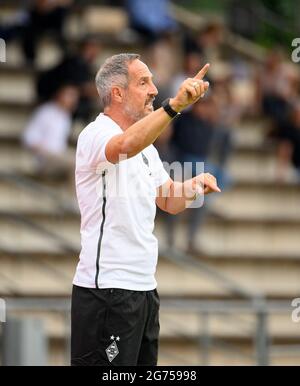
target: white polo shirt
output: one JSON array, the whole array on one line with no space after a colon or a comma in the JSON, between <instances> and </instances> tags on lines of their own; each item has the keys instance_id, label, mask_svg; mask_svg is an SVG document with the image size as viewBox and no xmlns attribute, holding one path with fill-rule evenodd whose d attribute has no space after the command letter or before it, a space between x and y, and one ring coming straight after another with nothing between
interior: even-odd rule
<instances>
[{"instance_id":1,"label":"white polo shirt","mask_svg":"<svg viewBox=\"0 0 300 386\"><path fill-rule=\"evenodd\" d=\"M79 286L91 288L118 288L143 291L155 289L157 285L155 275L158 253L158 245L157 240L153 233L156 210L156 188L165 183L169 177L163 166L155 147L151 145L135 156L114 165L106 160L105 151L106 144L113 136L123 133L122 129L110 118L101 113L94 122L90 123L81 133L78 139L76 158L76 191L81 214L81 250L80 257L73 283Z\"/></svg>"}]
</instances>

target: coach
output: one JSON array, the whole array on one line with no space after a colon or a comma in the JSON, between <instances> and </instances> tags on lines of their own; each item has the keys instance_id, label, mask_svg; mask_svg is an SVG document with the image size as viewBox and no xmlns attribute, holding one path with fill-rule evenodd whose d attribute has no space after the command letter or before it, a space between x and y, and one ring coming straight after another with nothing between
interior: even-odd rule
<instances>
[{"instance_id":1,"label":"coach","mask_svg":"<svg viewBox=\"0 0 300 386\"><path fill-rule=\"evenodd\" d=\"M188 78L182 84L176 96L163 102L162 107L154 111L153 104L157 91L148 68L136 54L118 54L107 59L95 77L103 112L81 132L78 140L76 158L76 191L81 214L81 253L73 283L72 304L71 365L157 365L159 326L159 298L156 288L155 274L158 254L157 240L153 234L156 205L161 209L172 214L179 213L192 204L199 195L220 191L214 177L206 172L182 183L173 181L164 169L156 149L152 144L168 125L183 109L199 100L207 91L209 84L203 80L209 66L205 65L194 78Z\"/></svg>"}]
</instances>

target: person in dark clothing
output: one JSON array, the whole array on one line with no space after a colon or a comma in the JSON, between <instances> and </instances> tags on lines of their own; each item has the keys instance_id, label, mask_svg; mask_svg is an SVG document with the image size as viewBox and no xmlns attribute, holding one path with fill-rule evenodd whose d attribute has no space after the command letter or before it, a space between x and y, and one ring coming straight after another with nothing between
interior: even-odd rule
<instances>
[{"instance_id":1,"label":"person in dark clothing","mask_svg":"<svg viewBox=\"0 0 300 386\"><path fill-rule=\"evenodd\" d=\"M45 36L46 33L51 35L57 42L60 47L64 50L66 49L66 42L63 31L64 24L73 0L34 0L29 3L30 5L28 9L23 14L21 18L20 17L16 18L15 22L0 28L0 37L5 39L7 41L15 39L20 39L22 48L26 62L30 65L34 64L36 57L36 48L41 37Z\"/></svg>"},{"instance_id":2,"label":"person in dark clothing","mask_svg":"<svg viewBox=\"0 0 300 386\"><path fill-rule=\"evenodd\" d=\"M278 150L279 163L278 172L278 176L281 180L285 178L286 171L288 166L292 164L296 171L299 181L300 179L300 100L297 100L291 107L289 117L290 118L283 123L280 123L278 134L279 143Z\"/></svg>"},{"instance_id":3,"label":"person in dark clothing","mask_svg":"<svg viewBox=\"0 0 300 386\"><path fill-rule=\"evenodd\" d=\"M46 33L51 33L59 45L64 50L66 47L66 41L64 37L63 30L64 23L68 12L71 1L56 1L52 2L48 0L40 0L34 2L34 5L29 13L29 22L25 29L22 38L22 46L26 60L30 63L34 62L36 54L36 46L41 36Z\"/></svg>"},{"instance_id":4,"label":"person in dark clothing","mask_svg":"<svg viewBox=\"0 0 300 386\"><path fill-rule=\"evenodd\" d=\"M169 32L174 32L177 28L177 24L170 14L169 8L170 4L169 0L125 0L125 5L129 18L131 28L133 29L141 35L149 45L156 42L165 34Z\"/></svg>"},{"instance_id":5,"label":"person in dark clothing","mask_svg":"<svg viewBox=\"0 0 300 386\"><path fill-rule=\"evenodd\" d=\"M187 55L191 53L198 53L202 58L205 62L207 50L212 48L217 47L222 43L224 36L224 28L222 24L215 21L211 21L202 27L196 34L192 34L189 32L185 31L184 35L183 44L184 53Z\"/></svg>"},{"instance_id":6,"label":"person in dark clothing","mask_svg":"<svg viewBox=\"0 0 300 386\"><path fill-rule=\"evenodd\" d=\"M61 85L67 81L78 86L80 91L80 99L75 116L85 121L90 120L93 109L93 102L96 97L97 93L94 83L94 75L93 64L99 53L100 46L97 40L92 38L85 38L81 43L77 53L66 55L62 61L57 65L49 70L42 72L37 79L37 94L40 101L44 102L52 98Z\"/></svg>"},{"instance_id":7,"label":"person in dark clothing","mask_svg":"<svg viewBox=\"0 0 300 386\"><path fill-rule=\"evenodd\" d=\"M269 52L267 56L263 67L259 73L256 80L257 84L257 91L256 100L258 104L258 110L261 110L265 115L271 119L274 126L278 121L283 122L286 120L288 111L289 103L298 93L297 86L297 75L289 64L290 63L284 61L284 57L280 48L276 48Z\"/></svg>"},{"instance_id":8,"label":"person in dark clothing","mask_svg":"<svg viewBox=\"0 0 300 386\"><path fill-rule=\"evenodd\" d=\"M217 177L222 190L228 185L228 177L224 169L227 160L231 149L231 138L230 134L226 128L222 128L218 120L217 106L214 100L211 96L207 96L200 104L195 104L190 111L185 112L180 119L175 121L173 127L173 133L171 137L171 146L174 156L174 160L178 161L185 166L184 172L189 174L184 177L189 178L195 176L203 168L200 172L204 172L214 173ZM191 253L198 253L195 243L195 239L200 226L204 220L207 209L208 200L205 206L199 208L195 208L189 212L187 232L188 250ZM169 216L167 220L168 230L168 242L171 247L174 243L174 228L176 224L176 218Z\"/></svg>"}]
</instances>

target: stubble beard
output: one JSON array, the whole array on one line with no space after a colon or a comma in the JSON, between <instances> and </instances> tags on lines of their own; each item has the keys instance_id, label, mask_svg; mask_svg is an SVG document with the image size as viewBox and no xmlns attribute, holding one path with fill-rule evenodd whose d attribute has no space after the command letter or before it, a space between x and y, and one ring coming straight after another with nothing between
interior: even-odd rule
<instances>
[{"instance_id":1,"label":"stubble beard","mask_svg":"<svg viewBox=\"0 0 300 386\"><path fill-rule=\"evenodd\" d=\"M148 111L144 109L141 111L137 111L130 107L131 106L127 106L129 105L125 106L124 110L127 116L129 116L134 123L137 122L151 113L154 110Z\"/></svg>"}]
</instances>

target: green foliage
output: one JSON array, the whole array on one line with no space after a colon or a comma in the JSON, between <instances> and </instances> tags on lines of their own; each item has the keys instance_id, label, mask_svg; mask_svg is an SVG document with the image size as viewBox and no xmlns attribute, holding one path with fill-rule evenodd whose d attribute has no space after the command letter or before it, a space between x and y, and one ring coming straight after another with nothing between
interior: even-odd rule
<instances>
[{"instance_id":1,"label":"green foliage","mask_svg":"<svg viewBox=\"0 0 300 386\"><path fill-rule=\"evenodd\" d=\"M300 23L298 20L300 13L300 0L251 0L251 6L259 8L264 7L266 11L272 15L271 19L267 16L261 19L257 18L258 30L257 34L254 38L255 42L266 47L271 47L279 44L288 50L290 49L291 41L296 37L300 37ZM203 13L209 13L222 14L226 20L226 15L231 3L231 0L173 0L173 2L194 12ZM271 21L273 17L275 19L275 23Z\"/></svg>"}]
</instances>

